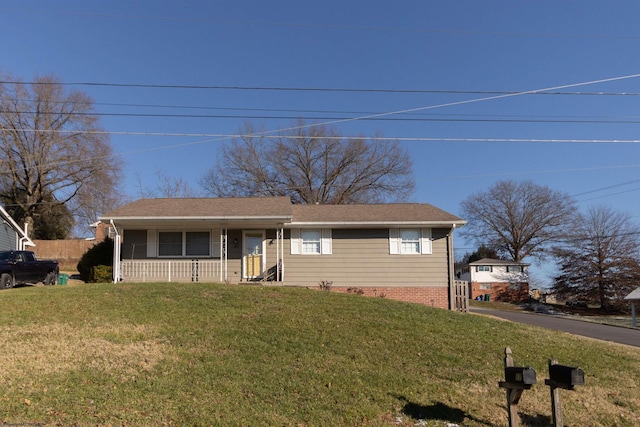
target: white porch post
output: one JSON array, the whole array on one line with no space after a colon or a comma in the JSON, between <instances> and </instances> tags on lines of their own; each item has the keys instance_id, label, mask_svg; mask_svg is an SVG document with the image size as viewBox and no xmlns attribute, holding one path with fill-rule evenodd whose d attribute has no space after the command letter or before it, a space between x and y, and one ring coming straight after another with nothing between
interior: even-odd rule
<instances>
[{"instance_id":1,"label":"white porch post","mask_svg":"<svg viewBox=\"0 0 640 427\"><path fill-rule=\"evenodd\" d=\"M276 271L278 283L284 281L284 234L283 230L284 226L283 224L278 224L276 229L277 255Z\"/></svg>"},{"instance_id":2,"label":"white porch post","mask_svg":"<svg viewBox=\"0 0 640 427\"><path fill-rule=\"evenodd\" d=\"M114 223L111 220L111 225L115 232L114 244L113 257L113 266L112 270L113 278L113 283L117 283L120 279L121 273L121 237Z\"/></svg>"},{"instance_id":3,"label":"white porch post","mask_svg":"<svg viewBox=\"0 0 640 427\"><path fill-rule=\"evenodd\" d=\"M227 281L228 275L227 277L228 242L228 232L226 224L221 225L221 238L220 259L221 263L220 272L220 278L221 282Z\"/></svg>"}]
</instances>

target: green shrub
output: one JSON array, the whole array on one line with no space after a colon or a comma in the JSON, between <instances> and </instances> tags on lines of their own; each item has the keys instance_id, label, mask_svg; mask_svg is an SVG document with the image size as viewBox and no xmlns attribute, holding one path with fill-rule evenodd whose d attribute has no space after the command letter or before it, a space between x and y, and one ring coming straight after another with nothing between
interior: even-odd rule
<instances>
[{"instance_id":1,"label":"green shrub","mask_svg":"<svg viewBox=\"0 0 640 427\"><path fill-rule=\"evenodd\" d=\"M112 275L113 270L113 266L101 265L93 267L91 282L98 283L112 282L113 274Z\"/></svg>"},{"instance_id":2,"label":"green shrub","mask_svg":"<svg viewBox=\"0 0 640 427\"><path fill-rule=\"evenodd\" d=\"M93 268L99 266L107 266L111 267L113 264L113 257L114 243L112 239L106 238L105 240L95 245L84 253L77 265L77 269L82 280L86 282L94 282L94 275Z\"/></svg>"}]
</instances>

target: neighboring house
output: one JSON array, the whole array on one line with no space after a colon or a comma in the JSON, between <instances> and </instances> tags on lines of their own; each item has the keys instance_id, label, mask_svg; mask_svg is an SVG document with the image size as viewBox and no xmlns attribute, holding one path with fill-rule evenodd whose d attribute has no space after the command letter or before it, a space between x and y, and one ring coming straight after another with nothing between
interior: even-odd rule
<instances>
[{"instance_id":1,"label":"neighboring house","mask_svg":"<svg viewBox=\"0 0 640 427\"><path fill-rule=\"evenodd\" d=\"M316 205L295 205L286 197L267 197L263 198L193 198L143 199L124 205L101 217L100 221L111 225L115 229L114 281L222 281L234 283L257 282L291 286L318 287L321 282L336 291L349 291L420 303L448 309L455 304L453 268L453 229L465 224L464 220L428 204Z\"/></svg>"},{"instance_id":2,"label":"neighboring house","mask_svg":"<svg viewBox=\"0 0 640 427\"><path fill-rule=\"evenodd\" d=\"M101 222L100 220L96 222L89 225L94 231L94 239L88 239L90 240L94 240L98 243L104 241L107 237L113 239L115 235L115 230L110 224Z\"/></svg>"},{"instance_id":3,"label":"neighboring house","mask_svg":"<svg viewBox=\"0 0 640 427\"><path fill-rule=\"evenodd\" d=\"M487 294L491 300L506 301L521 301L526 300L529 296L529 278L528 269L530 264L505 260L484 258L477 261L467 264L456 270L456 280L460 280L469 282L469 294L470 298L475 299L484 298Z\"/></svg>"},{"instance_id":4,"label":"neighboring house","mask_svg":"<svg viewBox=\"0 0 640 427\"><path fill-rule=\"evenodd\" d=\"M3 222L0 226L0 251L17 250L23 250L30 246L35 246L32 240L28 238L26 230L20 228L10 215L6 212L4 208L0 206L0 218Z\"/></svg>"}]
</instances>

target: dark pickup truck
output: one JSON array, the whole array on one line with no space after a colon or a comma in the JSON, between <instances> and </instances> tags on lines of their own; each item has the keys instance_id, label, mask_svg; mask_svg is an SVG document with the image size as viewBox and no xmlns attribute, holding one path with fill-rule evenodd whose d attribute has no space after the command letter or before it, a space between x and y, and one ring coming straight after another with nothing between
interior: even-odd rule
<instances>
[{"instance_id":1,"label":"dark pickup truck","mask_svg":"<svg viewBox=\"0 0 640 427\"><path fill-rule=\"evenodd\" d=\"M27 251L6 251L0 253L0 289L6 289L14 287L16 284L29 283L37 283L41 282L47 285L52 285L56 283L59 271L59 266L57 261L53 260L38 260L33 252Z\"/></svg>"}]
</instances>

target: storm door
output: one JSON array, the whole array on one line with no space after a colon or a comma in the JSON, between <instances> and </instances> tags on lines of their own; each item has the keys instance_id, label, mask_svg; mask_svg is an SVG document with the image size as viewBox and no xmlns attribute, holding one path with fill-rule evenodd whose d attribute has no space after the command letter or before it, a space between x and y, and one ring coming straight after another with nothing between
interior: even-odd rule
<instances>
[{"instance_id":1,"label":"storm door","mask_svg":"<svg viewBox=\"0 0 640 427\"><path fill-rule=\"evenodd\" d=\"M243 261L243 277L246 279L256 279L263 276L264 254L264 246L265 236L263 231L246 231L244 234Z\"/></svg>"}]
</instances>

